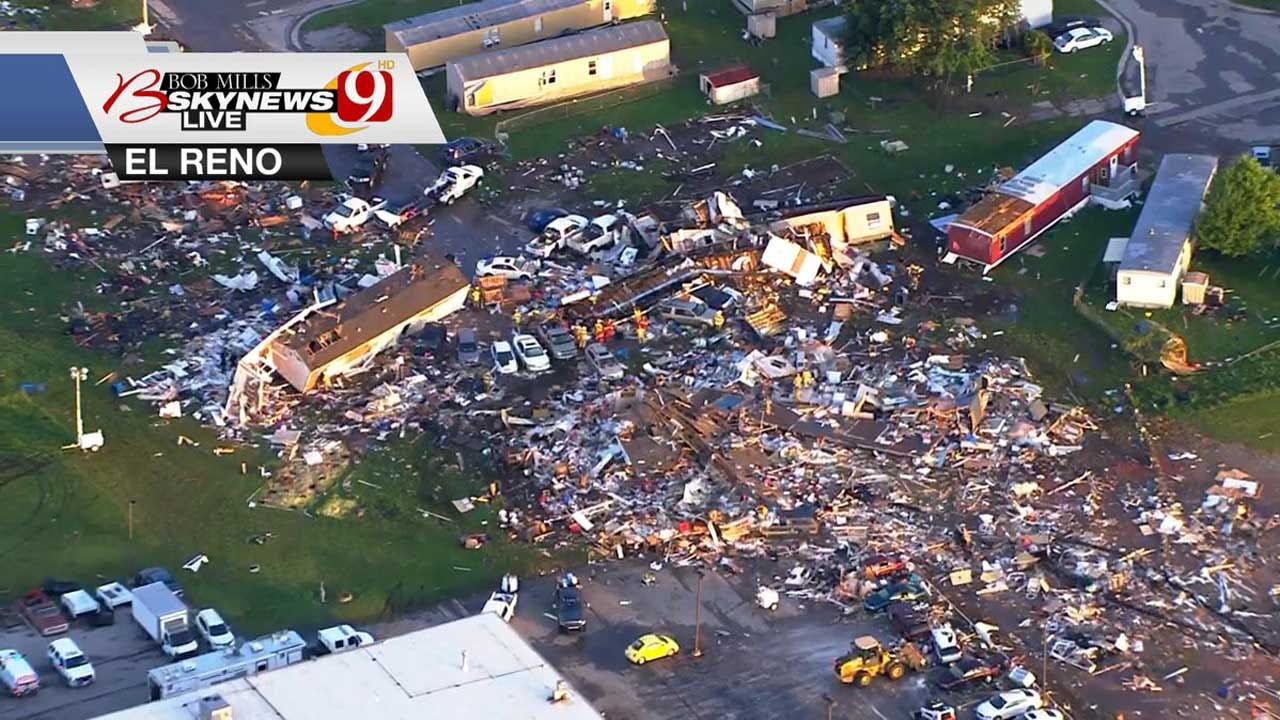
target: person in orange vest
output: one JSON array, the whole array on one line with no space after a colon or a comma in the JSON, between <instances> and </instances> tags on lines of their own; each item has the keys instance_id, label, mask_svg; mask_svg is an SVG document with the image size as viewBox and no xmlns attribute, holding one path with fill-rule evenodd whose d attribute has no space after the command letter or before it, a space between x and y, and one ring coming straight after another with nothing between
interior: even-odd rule
<instances>
[{"instance_id":1,"label":"person in orange vest","mask_svg":"<svg viewBox=\"0 0 1280 720\"><path fill-rule=\"evenodd\" d=\"M649 324L647 316L641 314L637 320L636 329L638 341L644 343L647 339L647 332Z\"/></svg>"},{"instance_id":2,"label":"person in orange vest","mask_svg":"<svg viewBox=\"0 0 1280 720\"><path fill-rule=\"evenodd\" d=\"M604 327L604 335L606 341L611 341L615 334L615 325L613 319L606 319Z\"/></svg>"}]
</instances>

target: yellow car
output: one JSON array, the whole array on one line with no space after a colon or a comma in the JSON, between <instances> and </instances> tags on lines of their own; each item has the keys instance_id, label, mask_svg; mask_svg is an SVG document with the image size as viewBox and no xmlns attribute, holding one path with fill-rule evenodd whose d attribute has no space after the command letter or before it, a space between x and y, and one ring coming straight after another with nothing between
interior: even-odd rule
<instances>
[{"instance_id":1,"label":"yellow car","mask_svg":"<svg viewBox=\"0 0 1280 720\"><path fill-rule=\"evenodd\" d=\"M673 656L679 652L679 645L672 637L664 635L646 634L638 639L626 648L625 655L628 660L637 665L641 665L649 661Z\"/></svg>"}]
</instances>

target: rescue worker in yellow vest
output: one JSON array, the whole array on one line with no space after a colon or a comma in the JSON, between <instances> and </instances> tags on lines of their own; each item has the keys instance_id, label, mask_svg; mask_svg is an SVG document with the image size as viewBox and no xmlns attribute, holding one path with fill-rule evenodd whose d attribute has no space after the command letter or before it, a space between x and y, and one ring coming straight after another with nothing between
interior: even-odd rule
<instances>
[{"instance_id":1,"label":"rescue worker in yellow vest","mask_svg":"<svg viewBox=\"0 0 1280 720\"><path fill-rule=\"evenodd\" d=\"M725 317L723 311L718 310L715 315L713 321L715 329L718 330L722 329L725 323Z\"/></svg>"}]
</instances>

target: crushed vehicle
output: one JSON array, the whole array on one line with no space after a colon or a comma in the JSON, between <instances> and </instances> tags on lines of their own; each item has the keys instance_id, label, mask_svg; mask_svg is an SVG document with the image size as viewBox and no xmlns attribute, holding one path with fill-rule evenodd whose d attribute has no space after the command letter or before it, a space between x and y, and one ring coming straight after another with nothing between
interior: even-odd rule
<instances>
[{"instance_id":1,"label":"crushed vehicle","mask_svg":"<svg viewBox=\"0 0 1280 720\"><path fill-rule=\"evenodd\" d=\"M940 663L949 664L957 661L962 657L962 653L957 633L951 623L942 623L932 627L930 631L930 643L932 651Z\"/></svg>"},{"instance_id":2,"label":"crushed vehicle","mask_svg":"<svg viewBox=\"0 0 1280 720\"><path fill-rule=\"evenodd\" d=\"M354 232L366 224L379 211L386 207L386 201L381 198L374 198L367 200L356 197L347 197L336 207L324 216L322 220L325 227L331 231L340 234L344 234Z\"/></svg>"},{"instance_id":3,"label":"crushed vehicle","mask_svg":"<svg viewBox=\"0 0 1280 720\"><path fill-rule=\"evenodd\" d=\"M999 660L970 657L964 657L950 665L939 670L932 679L933 684L944 691L953 691L960 690L976 682L981 682L989 684L995 682L1000 675L1003 665Z\"/></svg>"},{"instance_id":4,"label":"crushed vehicle","mask_svg":"<svg viewBox=\"0 0 1280 720\"><path fill-rule=\"evenodd\" d=\"M863 603L864 609L871 613L879 612L885 609L894 601L913 601L928 598L930 594L922 579L917 575L913 575L905 580L895 581L867 596Z\"/></svg>"},{"instance_id":5,"label":"crushed vehicle","mask_svg":"<svg viewBox=\"0 0 1280 720\"><path fill-rule=\"evenodd\" d=\"M585 231L590 222L584 216L572 214L566 214L549 220L537 236L528 242L524 249L527 254L540 258L546 258L559 251L569 247L570 242L575 242Z\"/></svg>"},{"instance_id":6,"label":"crushed vehicle","mask_svg":"<svg viewBox=\"0 0 1280 720\"><path fill-rule=\"evenodd\" d=\"M461 165L448 168L442 172L435 182L423 192L427 197L441 204L451 205L483 181L484 169L474 165Z\"/></svg>"},{"instance_id":7,"label":"crushed vehicle","mask_svg":"<svg viewBox=\"0 0 1280 720\"><path fill-rule=\"evenodd\" d=\"M457 355L459 363L466 365L474 365L479 363L480 359L480 353L476 331L471 328L464 328L457 333Z\"/></svg>"},{"instance_id":8,"label":"crushed vehicle","mask_svg":"<svg viewBox=\"0 0 1280 720\"><path fill-rule=\"evenodd\" d=\"M605 214L591 220L583 231L569 234L564 241L565 247L581 255L588 255L601 251L609 249L626 240L627 236L627 226L624 218L616 214Z\"/></svg>"},{"instance_id":9,"label":"crushed vehicle","mask_svg":"<svg viewBox=\"0 0 1280 720\"><path fill-rule=\"evenodd\" d=\"M662 302L658 306L658 315L663 318L680 324L707 327L716 327L718 312L699 300L694 300L678 298L672 298Z\"/></svg>"},{"instance_id":10,"label":"crushed vehicle","mask_svg":"<svg viewBox=\"0 0 1280 720\"><path fill-rule=\"evenodd\" d=\"M592 343L586 347L585 354L588 365L604 380L621 380L625 374L625 368L607 347L598 343Z\"/></svg>"},{"instance_id":11,"label":"crushed vehicle","mask_svg":"<svg viewBox=\"0 0 1280 720\"><path fill-rule=\"evenodd\" d=\"M571 360L577 357L578 353L577 346L573 336L563 324L558 322L547 322L538 326L536 333L538 337L555 360Z\"/></svg>"},{"instance_id":12,"label":"crushed vehicle","mask_svg":"<svg viewBox=\"0 0 1280 720\"><path fill-rule=\"evenodd\" d=\"M563 208L557 207L545 207L531 210L525 216L524 220L528 228L535 233L541 234L553 222L557 219L571 214L569 211Z\"/></svg>"},{"instance_id":13,"label":"crushed vehicle","mask_svg":"<svg viewBox=\"0 0 1280 720\"><path fill-rule=\"evenodd\" d=\"M888 608L888 614L891 624L896 632L906 640L916 641L928 638L931 632L931 627L927 620L909 603L895 600Z\"/></svg>"},{"instance_id":14,"label":"crushed vehicle","mask_svg":"<svg viewBox=\"0 0 1280 720\"><path fill-rule=\"evenodd\" d=\"M504 340L496 340L491 345L491 354L495 368L499 374L513 374L519 372L519 363L510 343Z\"/></svg>"}]
</instances>

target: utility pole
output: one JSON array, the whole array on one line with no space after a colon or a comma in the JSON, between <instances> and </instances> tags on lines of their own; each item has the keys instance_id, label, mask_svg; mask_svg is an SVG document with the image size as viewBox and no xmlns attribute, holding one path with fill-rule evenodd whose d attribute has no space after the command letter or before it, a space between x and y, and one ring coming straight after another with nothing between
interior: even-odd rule
<instances>
[{"instance_id":1,"label":"utility pole","mask_svg":"<svg viewBox=\"0 0 1280 720\"><path fill-rule=\"evenodd\" d=\"M701 598L703 583L705 572L699 568L698 573L698 581L696 593L695 608L695 630L694 649L692 655L695 659L702 657L702 651L700 645L700 624Z\"/></svg>"},{"instance_id":2,"label":"utility pole","mask_svg":"<svg viewBox=\"0 0 1280 720\"><path fill-rule=\"evenodd\" d=\"M81 401L81 382L87 379L87 368L83 367L70 367L70 376L73 380L75 384L76 437L76 446L80 445L83 434L82 408Z\"/></svg>"},{"instance_id":3,"label":"utility pole","mask_svg":"<svg viewBox=\"0 0 1280 720\"><path fill-rule=\"evenodd\" d=\"M136 501L133 497L128 500L127 522L128 530L128 538L131 542L133 538L133 514Z\"/></svg>"}]
</instances>

